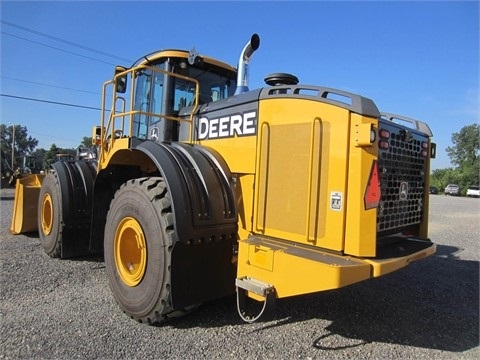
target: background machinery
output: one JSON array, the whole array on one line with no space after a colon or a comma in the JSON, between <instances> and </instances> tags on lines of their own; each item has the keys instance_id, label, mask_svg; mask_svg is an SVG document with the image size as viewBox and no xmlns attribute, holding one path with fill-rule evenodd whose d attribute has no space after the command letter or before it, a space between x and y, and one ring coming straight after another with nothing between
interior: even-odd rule
<instances>
[{"instance_id":1,"label":"background machinery","mask_svg":"<svg viewBox=\"0 0 480 360\"><path fill-rule=\"evenodd\" d=\"M164 50L143 57L129 68L116 67L114 78L103 85L101 124L93 129L95 159L57 161L38 187L38 229L43 249L52 257L66 258L103 252L111 290L121 309L129 316L141 322L152 323L183 314L212 299L236 293L239 314L246 321L253 322L274 304L275 299L337 288L387 274L434 253L435 246L428 238L428 198L430 163L436 148L431 142L432 133L425 123L393 114L381 114L372 100L344 91L299 83L294 75L279 73L266 76L266 88L248 90L248 65L261 40L255 33L241 52L237 68L193 51ZM12 228L22 219L12 219Z\"/></svg>"}]
</instances>

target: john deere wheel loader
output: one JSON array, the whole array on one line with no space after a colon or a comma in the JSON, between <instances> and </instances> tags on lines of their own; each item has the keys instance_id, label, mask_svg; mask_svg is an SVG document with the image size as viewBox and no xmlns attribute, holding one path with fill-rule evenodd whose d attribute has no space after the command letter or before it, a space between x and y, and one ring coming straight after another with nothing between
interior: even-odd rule
<instances>
[{"instance_id":1,"label":"john deere wheel loader","mask_svg":"<svg viewBox=\"0 0 480 360\"><path fill-rule=\"evenodd\" d=\"M96 160L58 161L53 165L54 171L43 179L38 200L38 230L44 251L52 257L66 258L103 252L111 291L121 309L130 317L149 324L186 313L208 300L237 293L238 313L247 322L255 321L280 298L338 288L387 274L435 253L435 246L428 238L428 199L430 160L435 152L431 131L425 123L393 114L381 114L372 100L344 91L312 85L301 85L293 74L276 73L266 76L266 87L253 90L248 89L248 70L250 59L261 43L256 33L243 48L237 68L193 51L164 50L143 57L129 68L116 67L114 77L103 85L103 113L100 125L93 130L93 141L98 151Z\"/></svg>"}]
</instances>

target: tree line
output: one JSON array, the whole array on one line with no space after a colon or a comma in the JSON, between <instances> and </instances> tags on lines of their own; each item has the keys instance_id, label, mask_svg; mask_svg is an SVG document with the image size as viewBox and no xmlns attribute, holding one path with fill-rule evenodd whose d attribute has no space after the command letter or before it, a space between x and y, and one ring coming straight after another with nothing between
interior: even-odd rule
<instances>
[{"instance_id":1,"label":"tree line","mask_svg":"<svg viewBox=\"0 0 480 360\"><path fill-rule=\"evenodd\" d=\"M479 124L464 126L458 133L452 133L451 140L453 145L446 148L445 150L450 159L451 164L455 167L434 170L431 175L430 180L430 185L437 187L440 192L449 184L455 184L460 186L462 194L465 195L466 191L469 186L480 184L480 128Z\"/></svg>"},{"instance_id":2,"label":"tree line","mask_svg":"<svg viewBox=\"0 0 480 360\"><path fill-rule=\"evenodd\" d=\"M56 144L52 144L48 150L41 148L37 148L38 140L28 135L28 131L27 127L20 125L10 125L0 124L0 144L2 173L6 171L14 171L23 167L27 167L33 172L37 173L48 170L53 162L57 160L59 156L75 157L77 152L78 147L91 147L91 137L83 137L77 148L59 148Z\"/></svg>"}]
</instances>

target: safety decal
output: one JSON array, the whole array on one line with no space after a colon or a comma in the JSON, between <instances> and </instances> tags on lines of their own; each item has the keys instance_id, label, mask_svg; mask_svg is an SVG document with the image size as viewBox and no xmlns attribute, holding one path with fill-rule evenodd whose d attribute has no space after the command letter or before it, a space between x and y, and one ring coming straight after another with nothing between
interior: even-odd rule
<instances>
[{"instance_id":1,"label":"safety decal","mask_svg":"<svg viewBox=\"0 0 480 360\"><path fill-rule=\"evenodd\" d=\"M330 199L330 209L336 211L341 211L342 209L343 194L340 192L331 192Z\"/></svg>"}]
</instances>

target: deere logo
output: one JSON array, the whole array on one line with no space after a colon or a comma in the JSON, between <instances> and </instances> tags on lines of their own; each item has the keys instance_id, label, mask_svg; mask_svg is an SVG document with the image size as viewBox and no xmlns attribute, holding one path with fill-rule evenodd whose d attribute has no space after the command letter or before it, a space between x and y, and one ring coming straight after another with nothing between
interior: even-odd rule
<instances>
[{"instance_id":1,"label":"deere logo","mask_svg":"<svg viewBox=\"0 0 480 360\"><path fill-rule=\"evenodd\" d=\"M399 194L400 200L407 200L408 196L408 183L406 182L401 182L400 185L400 192Z\"/></svg>"},{"instance_id":2,"label":"deere logo","mask_svg":"<svg viewBox=\"0 0 480 360\"><path fill-rule=\"evenodd\" d=\"M401 130L400 134L403 141L407 142L411 142L413 139L413 135L410 131L406 130Z\"/></svg>"},{"instance_id":3,"label":"deere logo","mask_svg":"<svg viewBox=\"0 0 480 360\"><path fill-rule=\"evenodd\" d=\"M210 119L206 117L201 117L198 121L198 140L212 139L217 138L225 138L239 136L244 136L255 135L256 133L257 122L256 111L251 111L243 113L228 115Z\"/></svg>"},{"instance_id":4,"label":"deere logo","mask_svg":"<svg viewBox=\"0 0 480 360\"><path fill-rule=\"evenodd\" d=\"M151 127L150 134L150 139L154 141L158 140L159 136L159 129L156 127L152 128Z\"/></svg>"}]
</instances>

